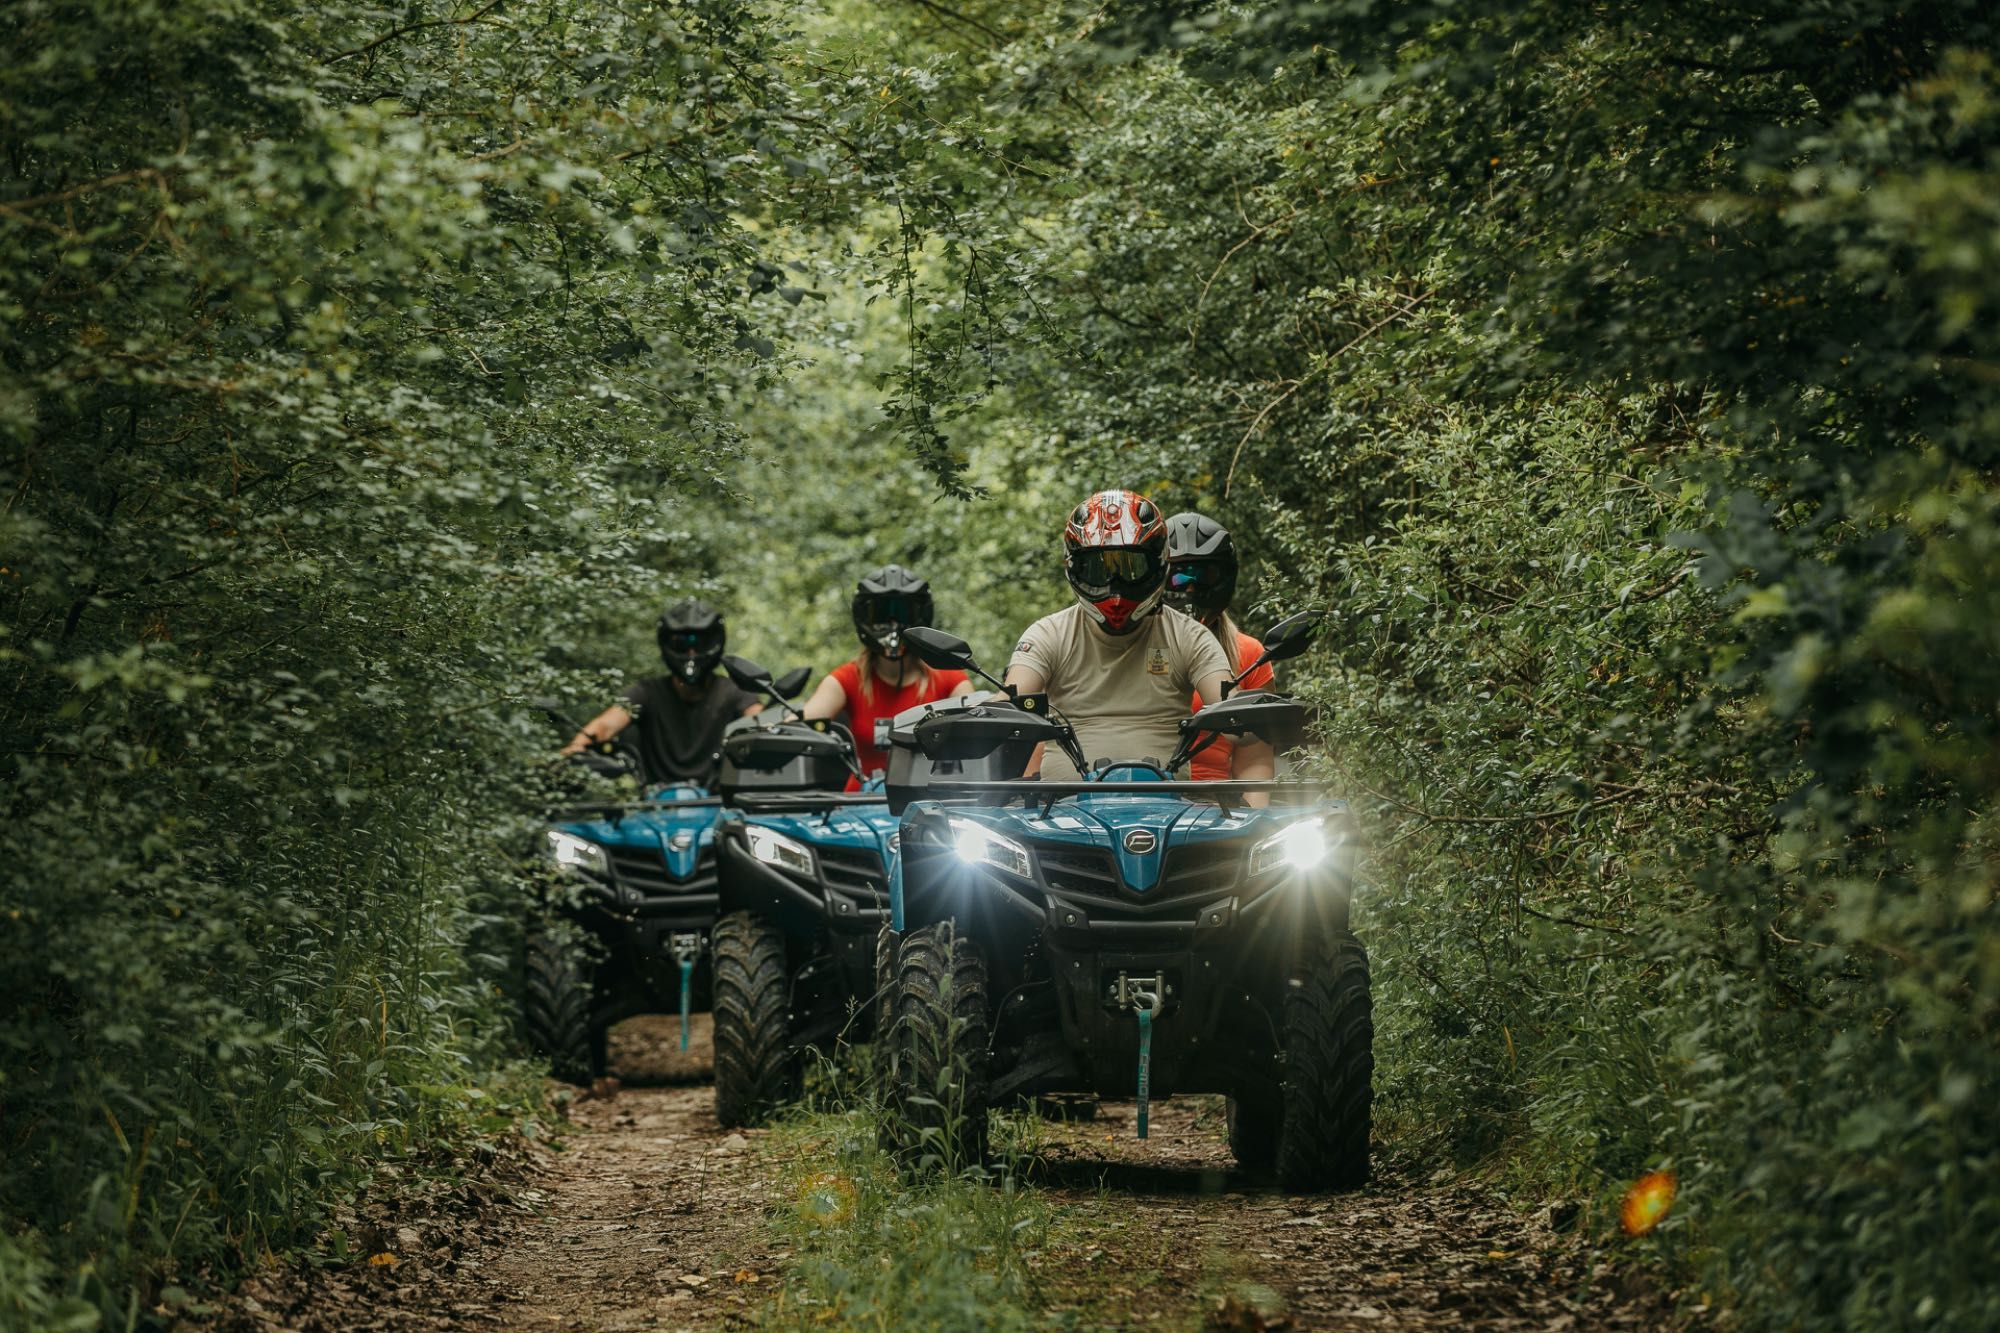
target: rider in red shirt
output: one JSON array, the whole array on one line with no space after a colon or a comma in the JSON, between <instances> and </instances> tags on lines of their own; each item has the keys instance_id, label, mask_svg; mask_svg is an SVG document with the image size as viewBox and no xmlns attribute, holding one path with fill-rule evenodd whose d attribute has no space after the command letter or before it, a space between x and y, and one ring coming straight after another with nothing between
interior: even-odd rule
<instances>
[{"instance_id":1,"label":"rider in red shirt","mask_svg":"<svg viewBox=\"0 0 2000 1333\"><path fill-rule=\"evenodd\" d=\"M1193 617L1217 636L1234 674L1259 657L1264 647L1257 638L1241 631L1228 612L1237 580L1238 563L1229 533L1213 520L1188 511L1169 518L1167 529L1167 600ZM1195 780L1225 780L1233 777L1234 739L1224 736L1214 740L1190 760L1189 777ZM1265 663L1243 680L1241 690L1264 689L1275 684L1275 672ZM1197 710L1204 702L1198 693L1190 705Z\"/></svg>"},{"instance_id":2,"label":"rider in red shirt","mask_svg":"<svg viewBox=\"0 0 2000 1333\"><path fill-rule=\"evenodd\" d=\"M886 770L887 754L875 744L875 723L920 704L969 692L971 684L964 671L932 669L919 661L902 637L907 628L932 625L935 606L926 580L893 563L869 573L859 583L850 607L862 649L856 658L834 669L824 678L803 709L807 718L829 718L843 715L854 735L857 761L864 775ZM860 780L851 778L847 790L858 789Z\"/></svg>"}]
</instances>

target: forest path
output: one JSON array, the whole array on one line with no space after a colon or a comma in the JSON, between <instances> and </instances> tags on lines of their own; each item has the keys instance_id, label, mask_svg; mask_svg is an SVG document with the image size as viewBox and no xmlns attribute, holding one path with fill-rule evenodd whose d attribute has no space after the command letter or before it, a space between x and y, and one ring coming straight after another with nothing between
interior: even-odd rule
<instances>
[{"instance_id":1,"label":"forest path","mask_svg":"<svg viewBox=\"0 0 2000 1333\"><path fill-rule=\"evenodd\" d=\"M1548 1211L1530 1218L1444 1173L1425 1181L1380 1163L1369 1187L1352 1193L1297 1196L1280 1192L1267 1174L1237 1170L1225 1141L1223 1098L1190 1097L1153 1105L1147 1141L1135 1137L1135 1105L1104 1103L1093 1120L1048 1124L1028 1154L1028 1170L1055 1199L1085 1215L1084 1230L1100 1238L1087 1280L1125 1296L1131 1321L1175 1327L1199 1321L1211 1328L1576 1330L1660 1327L1675 1321L1667 1302L1643 1283L1627 1283L1609 1266L1547 1225Z\"/></svg>"},{"instance_id":2,"label":"forest path","mask_svg":"<svg viewBox=\"0 0 2000 1333\"><path fill-rule=\"evenodd\" d=\"M1105 1104L1091 1120L1031 1122L1019 1144L1021 1167L1068 1215L1065 1233L1089 1238L1029 1261L1038 1300L1053 1326L1260 1329L1582 1329L1656 1327L1677 1321L1659 1295L1626 1283L1587 1250L1458 1181L1409 1179L1391 1169L1358 1193L1296 1197L1233 1167L1224 1139L1220 1098L1189 1098L1155 1104L1149 1141L1135 1139L1131 1104ZM354 1222L365 1251L384 1250L394 1262L305 1269L253 1279L218 1319L191 1326L268 1330L658 1330L745 1326L771 1314L766 1302L791 1258L764 1219L781 1185L754 1132L724 1131L714 1119L707 1016L698 1014L685 1055L672 1018L640 1018L613 1033L612 1064L621 1079L573 1101L559 1151L541 1151L421 1202L404 1199L405 1215Z\"/></svg>"}]
</instances>

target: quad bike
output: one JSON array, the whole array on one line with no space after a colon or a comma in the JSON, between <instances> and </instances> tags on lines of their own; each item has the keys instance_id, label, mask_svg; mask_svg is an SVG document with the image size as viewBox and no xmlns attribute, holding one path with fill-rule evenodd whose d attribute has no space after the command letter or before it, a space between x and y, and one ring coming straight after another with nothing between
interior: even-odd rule
<instances>
[{"instance_id":1,"label":"quad bike","mask_svg":"<svg viewBox=\"0 0 2000 1333\"><path fill-rule=\"evenodd\" d=\"M905 1166L977 1167L987 1155L987 1108L1039 1093L1137 1099L1139 1136L1146 1137L1150 1099L1182 1093L1226 1093L1230 1148L1244 1167L1273 1168L1286 1189L1346 1188L1366 1182L1370 1161L1372 1026L1367 954L1348 926L1355 841L1347 808L1313 784L1289 781L1188 782L1170 776L1215 736L1254 736L1285 752L1303 742L1306 707L1274 692L1231 694L1182 721L1180 747L1165 761L1087 763L1071 729L1042 696L1002 694L891 726L890 790L901 810L901 873L891 911L901 932L894 959L885 1126ZM981 672L962 639L914 628L907 639L927 663ZM1035 744L1061 747L1085 778L1071 782L1018 781ZM1315 626L1302 615L1274 627L1258 665L1304 652ZM1248 804L1252 792L1269 793L1269 806Z\"/></svg>"},{"instance_id":2,"label":"quad bike","mask_svg":"<svg viewBox=\"0 0 2000 1333\"><path fill-rule=\"evenodd\" d=\"M640 800L581 803L555 814L538 848L554 865L567 892L554 893L526 934L522 1019L529 1043L548 1059L555 1078L586 1085L605 1073L609 1027L638 1013L679 1010L682 1048L687 1048L689 1011L705 1006L709 980L704 962L717 904L714 841L723 812L720 799L697 786L671 785L650 788ZM575 756L587 768L605 777L637 776L637 757L620 738ZM539 704L568 735L577 728L551 700Z\"/></svg>"},{"instance_id":3,"label":"quad bike","mask_svg":"<svg viewBox=\"0 0 2000 1333\"><path fill-rule=\"evenodd\" d=\"M879 790L847 793L841 789L857 770L852 736L838 723L806 720L790 709L762 666L733 656L723 664L740 688L770 695L778 706L732 724L725 733L720 791L729 810L716 836L721 915L713 931L716 1112L724 1126L755 1124L799 1093L803 1052L823 1046L849 1030L850 1016L875 989L872 948L886 912L888 881L896 859L897 821ZM869 1011L861 1010L863 1036Z\"/></svg>"}]
</instances>

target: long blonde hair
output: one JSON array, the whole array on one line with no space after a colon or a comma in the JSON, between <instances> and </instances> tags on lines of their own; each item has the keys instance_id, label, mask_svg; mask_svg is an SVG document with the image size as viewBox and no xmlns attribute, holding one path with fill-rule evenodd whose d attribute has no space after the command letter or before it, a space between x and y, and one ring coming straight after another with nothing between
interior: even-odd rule
<instances>
[{"instance_id":1,"label":"long blonde hair","mask_svg":"<svg viewBox=\"0 0 2000 1333\"><path fill-rule=\"evenodd\" d=\"M1243 665L1240 659L1240 629L1226 609L1220 613L1217 624L1210 630L1217 638L1225 653L1232 675L1241 671Z\"/></svg>"},{"instance_id":2,"label":"long blonde hair","mask_svg":"<svg viewBox=\"0 0 2000 1333\"><path fill-rule=\"evenodd\" d=\"M874 645L866 642L851 663L857 667L860 693L863 699L872 704L877 655ZM927 696L933 696L939 692L938 673L911 653L902 660L917 664L923 688L921 693ZM909 683L906 672L904 686Z\"/></svg>"}]
</instances>

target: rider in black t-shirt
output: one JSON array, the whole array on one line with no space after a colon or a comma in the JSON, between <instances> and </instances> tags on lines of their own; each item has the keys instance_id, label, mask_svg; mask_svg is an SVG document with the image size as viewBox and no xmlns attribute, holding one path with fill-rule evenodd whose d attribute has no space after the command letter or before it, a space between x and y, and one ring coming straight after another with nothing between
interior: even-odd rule
<instances>
[{"instance_id":1,"label":"rider in black t-shirt","mask_svg":"<svg viewBox=\"0 0 2000 1333\"><path fill-rule=\"evenodd\" d=\"M715 782L720 739L725 725L736 718L756 713L762 708L755 697L715 674L726 643L726 628L720 613L695 598L672 605L657 623L657 640L669 674L643 678L624 690L625 705L614 705L592 720L563 748L562 754L576 754L589 745L611 739L637 720L637 743L644 781L649 785L680 782L706 786Z\"/></svg>"}]
</instances>

